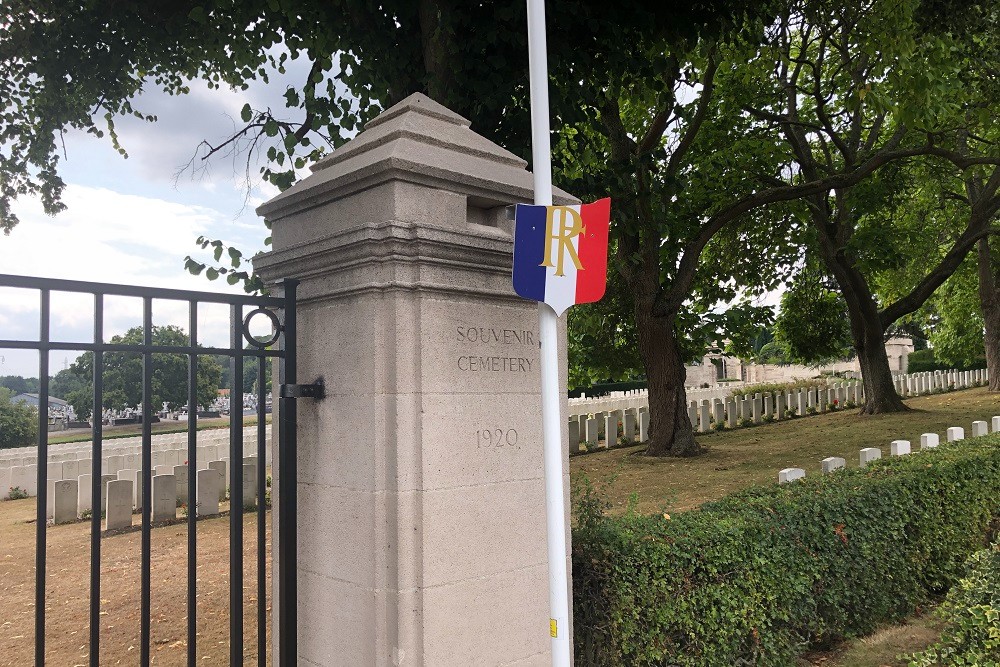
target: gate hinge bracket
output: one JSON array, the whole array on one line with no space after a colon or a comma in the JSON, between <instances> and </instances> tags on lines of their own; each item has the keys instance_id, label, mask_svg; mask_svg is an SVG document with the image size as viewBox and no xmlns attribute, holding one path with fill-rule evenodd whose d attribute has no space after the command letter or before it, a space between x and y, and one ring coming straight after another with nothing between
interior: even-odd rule
<instances>
[{"instance_id":1,"label":"gate hinge bracket","mask_svg":"<svg viewBox=\"0 0 1000 667\"><path fill-rule=\"evenodd\" d=\"M325 387L323 378L321 377L311 384L281 384L279 390L279 397L284 398L306 398L321 399L325 398Z\"/></svg>"}]
</instances>

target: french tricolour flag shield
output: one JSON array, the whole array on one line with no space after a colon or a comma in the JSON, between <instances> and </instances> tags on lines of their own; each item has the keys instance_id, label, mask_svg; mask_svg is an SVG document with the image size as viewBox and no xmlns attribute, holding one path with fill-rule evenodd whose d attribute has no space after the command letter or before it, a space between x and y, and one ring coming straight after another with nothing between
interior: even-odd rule
<instances>
[{"instance_id":1,"label":"french tricolour flag shield","mask_svg":"<svg viewBox=\"0 0 1000 667\"><path fill-rule=\"evenodd\" d=\"M516 293L523 298L546 302L559 316L572 305L599 301L604 294L606 286L607 254L610 213L610 197L589 204L568 206L549 206L517 204L515 214L513 285Z\"/></svg>"}]
</instances>

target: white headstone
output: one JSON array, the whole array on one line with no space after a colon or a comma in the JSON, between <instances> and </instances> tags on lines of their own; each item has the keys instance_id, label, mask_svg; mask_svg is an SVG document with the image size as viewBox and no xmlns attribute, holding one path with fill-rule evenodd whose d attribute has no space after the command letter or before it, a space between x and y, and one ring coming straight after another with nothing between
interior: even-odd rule
<instances>
[{"instance_id":1,"label":"white headstone","mask_svg":"<svg viewBox=\"0 0 1000 667\"><path fill-rule=\"evenodd\" d=\"M972 424L972 433L971 437L979 437L984 436L988 434L988 427L987 422L983 421L974 421Z\"/></svg>"},{"instance_id":2,"label":"white headstone","mask_svg":"<svg viewBox=\"0 0 1000 667\"><path fill-rule=\"evenodd\" d=\"M650 416L648 409L640 410L639 420L640 430L640 442L646 442L649 438Z\"/></svg>"},{"instance_id":3,"label":"white headstone","mask_svg":"<svg viewBox=\"0 0 1000 667\"><path fill-rule=\"evenodd\" d=\"M704 433L710 431L710 403L706 400L702 400L699 411L699 426L698 431Z\"/></svg>"},{"instance_id":4,"label":"white headstone","mask_svg":"<svg viewBox=\"0 0 1000 667\"><path fill-rule=\"evenodd\" d=\"M964 433L964 429L961 427L949 427L946 434L947 442L953 442L963 440L965 436Z\"/></svg>"},{"instance_id":5,"label":"white headstone","mask_svg":"<svg viewBox=\"0 0 1000 667\"><path fill-rule=\"evenodd\" d=\"M618 411L610 411L605 418L605 425L604 429L606 441L609 447L617 446L618 436L618 427L621 420L621 413Z\"/></svg>"},{"instance_id":6,"label":"white headstone","mask_svg":"<svg viewBox=\"0 0 1000 667\"><path fill-rule=\"evenodd\" d=\"M52 482L50 487L53 491L53 499L54 505L53 522L56 524L68 523L77 520L78 482L75 478L74 480L63 480Z\"/></svg>"},{"instance_id":7,"label":"white headstone","mask_svg":"<svg viewBox=\"0 0 1000 667\"><path fill-rule=\"evenodd\" d=\"M935 433L925 433L921 435L921 449L932 449L938 447L940 442L939 435Z\"/></svg>"},{"instance_id":8,"label":"white headstone","mask_svg":"<svg viewBox=\"0 0 1000 667\"><path fill-rule=\"evenodd\" d=\"M173 475L155 475L152 480L152 521L157 522L175 519L177 503L176 480Z\"/></svg>"},{"instance_id":9,"label":"white headstone","mask_svg":"<svg viewBox=\"0 0 1000 667\"><path fill-rule=\"evenodd\" d=\"M105 530L118 530L130 527L132 523L133 492L133 482L127 479L119 479L109 483L107 487L108 500L106 504L105 523Z\"/></svg>"},{"instance_id":10,"label":"white headstone","mask_svg":"<svg viewBox=\"0 0 1000 667\"><path fill-rule=\"evenodd\" d=\"M256 506L257 501L257 486L256 481L257 469L256 465L243 464L243 486L242 501L244 507Z\"/></svg>"},{"instance_id":11,"label":"white headstone","mask_svg":"<svg viewBox=\"0 0 1000 667\"><path fill-rule=\"evenodd\" d=\"M895 440L890 443L890 454L893 456L901 456L911 454L911 445L910 441L904 440Z\"/></svg>"},{"instance_id":12,"label":"white headstone","mask_svg":"<svg viewBox=\"0 0 1000 667\"><path fill-rule=\"evenodd\" d=\"M173 468L173 474L175 478L177 487L177 499L181 504L188 505L189 496L188 491L188 465L175 465Z\"/></svg>"},{"instance_id":13,"label":"white headstone","mask_svg":"<svg viewBox=\"0 0 1000 667\"><path fill-rule=\"evenodd\" d=\"M1000 432L1000 416L992 416L991 422L992 432Z\"/></svg>"},{"instance_id":14,"label":"white headstone","mask_svg":"<svg viewBox=\"0 0 1000 667\"><path fill-rule=\"evenodd\" d=\"M140 470L130 469L123 469L119 471L117 476L118 480L126 480L132 482L132 491L133 495L131 503L134 508L141 508L141 490L142 476Z\"/></svg>"},{"instance_id":15,"label":"white headstone","mask_svg":"<svg viewBox=\"0 0 1000 667\"><path fill-rule=\"evenodd\" d=\"M107 457L103 473L108 474L117 475L117 472L124 467L124 457L120 455L112 455Z\"/></svg>"},{"instance_id":16,"label":"white headstone","mask_svg":"<svg viewBox=\"0 0 1000 667\"><path fill-rule=\"evenodd\" d=\"M570 419L568 424L569 454L575 454L580 452L579 421L575 419ZM200 491L199 493L199 499L200 497Z\"/></svg>"},{"instance_id":17,"label":"white headstone","mask_svg":"<svg viewBox=\"0 0 1000 667\"><path fill-rule=\"evenodd\" d=\"M19 489L29 496L36 496L37 476L37 468L35 464L30 464L11 468L11 476L10 487Z\"/></svg>"},{"instance_id":18,"label":"white headstone","mask_svg":"<svg viewBox=\"0 0 1000 667\"><path fill-rule=\"evenodd\" d=\"M62 463L62 479L70 480L78 478L80 474L79 467L79 462L76 460L67 460Z\"/></svg>"},{"instance_id":19,"label":"white headstone","mask_svg":"<svg viewBox=\"0 0 1000 667\"><path fill-rule=\"evenodd\" d=\"M779 484L787 483L805 478L805 471L801 468L787 468L779 471L778 480Z\"/></svg>"},{"instance_id":20,"label":"white headstone","mask_svg":"<svg viewBox=\"0 0 1000 667\"><path fill-rule=\"evenodd\" d=\"M226 471L227 465L225 461L213 461L209 463L209 468L217 473L219 477L219 483L218 487L219 491L219 501L224 500L226 496L227 480L227 476Z\"/></svg>"},{"instance_id":21,"label":"white headstone","mask_svg":"<svg viewBox=\"0 0 1000 667\"><path fill-rule=\"evenodd\" d=\"M79 475L78 482L78 511L81 515L87 511L92 511L92 476L88 474Z\"/></svg>"},{"instance_id":22,"label":"white headstone","mask_svg":"<svg viewBox=\"0 0 1000 667\"><path fill-rule=\"evenodd\" d=\"M599 436L598 432L599 428L598 424L598 420L596 417L587 419L587 428L586 439L588 446L588 450L591 451L597 447L599 440Z\"/></svg>"},{"instance_id":23,"label":"white headstone","mask_svg":"<svg viewBox=\"0 0 1000 667\"><path fill-rule=\"evenodd\" d=\"M79 475L92 475L93 471L92 466L92 461L89 457L85 459L79 459L78 464Z\"/></svg>"},{"instance_id":24,"label":"white headstone","mask_svg":"<svg viewBox=\"0 0 1000 667\"><path fill-rule=\"evenodd\" d=\"M878 448L865 448L860 450L860 466L864 467L870 462L881 458L881 450Z\"/></svg>"},{"instance_id":25,"label":"white headstone","mask_svg":"<svg viewBox=\"0 0 1000 667\"><path fill-rule=\"evenodd\" d=\"M210 469L197 471L197 501L196 508L198 516L207 516L219 514L220 485L220 476L215 470Z\"/></svg>"},{"instance_id":26,"label":"white headstone","mask_svg":"<svg viewBox=\"0 0 1000 667\"><path fill-rule=\"evenodd\" d=\"M634 410L629 410L625 412L623 425L624 429L624 436L629 443L635 442L637 425L636 422L636 415Z\"/></svg>"},{"instance_id":27,"label":"white headstone","mask_svg":"<svg viewBox=\"0 0 1000 667\"><path fill-rule=\"evenodd\" d=\"M831 473L836 470L841 469L846 467L846 462L844 458L838 457L827 457L821 461L822 467L822 473L827 474Z\"/></svg>"},{"instance_id":28,"label":"white headstone","mask_svg":"<svg viewBox=\"0 0 1000 667\"><path fill-rule=\"evenodd\" d=\"M100 506L102 511L106 511L107 491L108 482L117 480L117 476L112 474L105 474L101 476L101 491ZM95 507L97 504L96 499L94 503Z\"/></svg>"}]
</instances>

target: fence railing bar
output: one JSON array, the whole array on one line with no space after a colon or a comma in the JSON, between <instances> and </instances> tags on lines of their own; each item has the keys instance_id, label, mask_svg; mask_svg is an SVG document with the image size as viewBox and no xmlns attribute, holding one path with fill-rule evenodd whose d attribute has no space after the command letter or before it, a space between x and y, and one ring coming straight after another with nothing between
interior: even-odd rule
<instances>
[{"instance_id":1,"label":"fence railing bar","mask_svg":"<svg viewBox=\"0 0 1000 667\"><path fill-rule=\"evenodd\" d=\"M46 289L51 291L74 292L171 300L189 301L193 299L201 302L227 304L238 304L275 307L280 307L284 304L281 298L253 295L244 295L227 293L179 290L164 288L137 286L23 276L8 274L0 274L0 287L9 287L33 289Z\"/></svg>"},{"instance_id":2,"label":"fence railing bar","mask_svg":"<svg viewBox=\"0 0 1000 667\"><path fill-rule=\"evenodd\" d=\"M38 436L36 491L35 616L35 667L43 667L45 662L46 588L47 524L48 480L48 433L49 355L47 351L39 350ZM50 320L50 292L43 288L40 292L40 310L39 337L40 341L47 342L49 338Z\"/></svg>"},{"instance_id":3,"label":"fence railing bar","mask_svg":"<svg viewBox=\"0 0 1000 667\"><path fill-rule=\"evenodd\" d=\"M266 667L266 525L266 417L265 358L257 358L257 470L258 503L257 508L257 566L258 578L257 585L258 667Z\"/></svg>"},{"instance_id":4,"label":"fence railing bar","mask_svg":"<svg viewBox=\"0 0 1000 667\"><path fill-rule=\"evenodd\" d=\"M297 405L295 399L283 397L279 399L279 448L276 454L278 463L277 491L278 495L278 538L279 542L278 587L278 623L279 667L297 667L297 464L296 441ZM285 280L279 283L284 291L283 330L281 341L284 359L280 365L278 383L283 384L297 384L296 315L296 289L299 281Z\"/></svg>"},{"instance_id":5,"label":"fence railing bar","mask_svg":"<svg viewBox=\"0 0 1000 667\"><path fill-rule=\"evenodd\" d=\"M230 574L230 667L243 666L243 507L243 367L242 332L243 314L241 305L231 305L231 347L236 351L231 360L230 419Z\"/></svg>"},{"instance_id":6,"label":"fence railing bar","mask_svg":"<svg viewBox=\"0 0 1000 667\"><path fill-rule=\"evenodd\" d=\"M123 352L139 354L146 353L165 354L234 355L238 350L229 348L178 346L134 344L116 344L112 343L96 344L88 342L50 341L43 342L18 340L0 339L0 349L24 349L54 351L70 350L75 351L88 351ZM241 351L245 357L280 357L281 353L275 350L257 349Z\"/></svg>"},{"instance_id":7,"label":"fence railing bar","mask_svg":"<svg viewBox=\"0 0 1000 667\"><path fill-rule=\"evenodd\" d=\"M196 667L197 605L197 529L196 524L198 511L197 496L197 449L198 377L198 355L192 352L188 359L188 433L187 450L188 495L187 538L187 667ZM191 347L197 348L198 326L198 302L191 300L189 304L189 340Z\"/></svg>"},{"instance_id":8,"label":"fence railing bar","mask_svg":"<svg viewBox=\"0 0 1000 667\"><path fill-rule=\"evenodd\" d=\"M147 351L143 353L141 442L143 463L143 504L141 544L141 596L140 663L143 667L147 667L150 663L151 583L151 524L152 502L152 454L151 431L152 363L152 353ZM143 337L145 345L152 346L152 298L146 295L143 299Z\"/></svg>"},{"instance_id":9,"label":"fence railing bar","mask_svg":"<svg viewBox=\"0 0 1000 667\"><path fill-rule=\"evenodd\" d=\"M91 667L96 667L99 663L100 640L101 540L101 516L100 507L102 487L101 462L103 458L102 438L103 434L102 414L103 408L103 352L99 350L93 353L93 385L94 389L91 420L92 424L92 462L99 462L91 468L91 543L89 619L90 634L89 658ZM94 343L103 342L103 296L96 293L94 303Z\"/></svg>"}]
</instances>

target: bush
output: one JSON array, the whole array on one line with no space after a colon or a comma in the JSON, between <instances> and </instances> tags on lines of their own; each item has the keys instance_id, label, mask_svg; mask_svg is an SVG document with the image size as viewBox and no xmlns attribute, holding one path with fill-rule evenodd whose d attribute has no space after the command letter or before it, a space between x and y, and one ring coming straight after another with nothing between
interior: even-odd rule
<instances>
[{"instance_id":1,"label":"bush","mask_svg":"<svg viewBox=\"0 0 1000 667\"><path fill-rule=\"evenodd\" d=\"M806 646L823 647L844 637L868 634L880 624L904 618L932 596L942 594L962 573L964 560L983 545L1000 495L1000 437L943 445L933 451L878 461L868 466L786 485L752 488L675 516L643 516L631 511L616 517L607 516L592 489L577 494L573 555L575 648L577 665L616 667L650 665L725 667L740 665L788 665Z\"/></svg>"},{"instance_id":2,"label":"bush","mask_svg":"<svg viewBox=\"0 0 1000 667\"><path fill-rule=\"evenodd\" d=\"M910 667L961 666L996 667L1000 664L1000 542L988 549L974 554L967 563L968 574L955 585L949 593L945 602L936 612L946 621L946 626L939 641L927 650L910 656Z\"/></svg>"},{"instance_id":3,"label":"bush","mask_svg":"<svg viewBox=\"0 0 1000 667\"><path fill-rule=\"evenodd\" d=\"M977 370L986 368L986 362L984 357L974 360L972 363L955 365L946 363L937 359L933 349L929 348L910 353L907 357L907 373L915 373L939 370Z\"/></svg>"},{"instance_id":4,"label":"bush","mask_svg":"<svg viewBox=\"0 0 1000 667\"><path fill-rule=\"evenodd\" d=\"M17 403L10 402L11 395L9 391L4 388L0 388L0 449L28 446L36 443L38 435L38 414L33 408Z\"/></svg>"}]
</instances>

